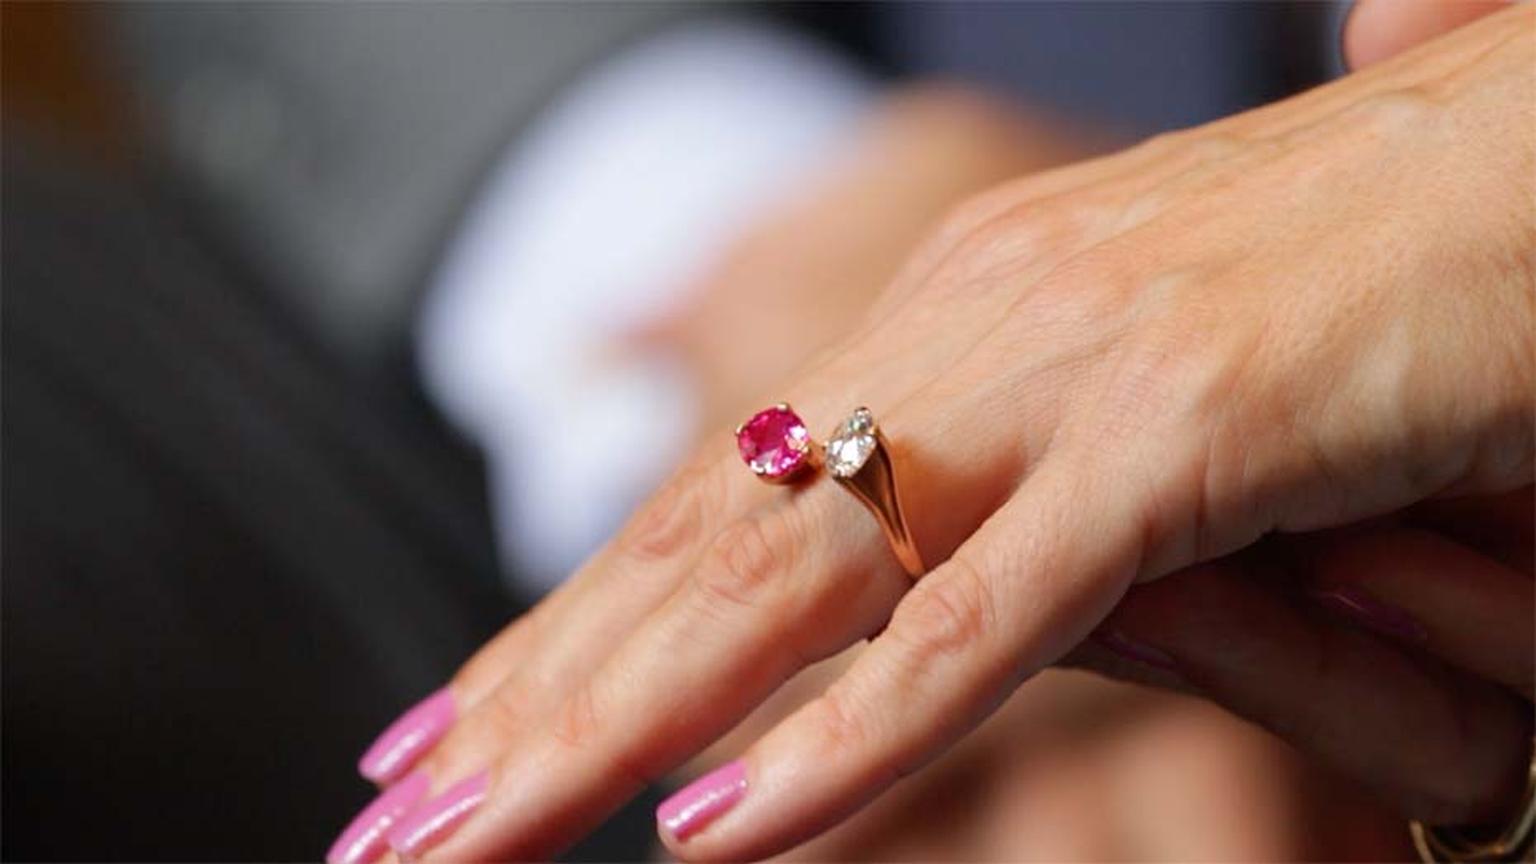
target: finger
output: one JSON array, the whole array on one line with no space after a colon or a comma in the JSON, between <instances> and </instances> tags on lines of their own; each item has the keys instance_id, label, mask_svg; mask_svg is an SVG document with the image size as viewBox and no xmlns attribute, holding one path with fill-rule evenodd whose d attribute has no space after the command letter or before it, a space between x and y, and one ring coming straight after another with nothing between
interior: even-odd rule
<instances>
[{"instance_id":1,"label":"finger","mask_svg":"<svg viewBox=\"0 0 1536 864\"><path fill-rule=\"evenodd\" d=\"M724 495L700 495L735 476L735 458L727 457L687 470L638 514L617 540L529 615L509 627L466 664L448 688L459 717L470 715L491 693L512 691L522 694L537 685L538 696L518 695L513 706L492 704L487 707L501 719L458 736L478 743L453 749L484 750L521 716L532 716L564 693L563 682L578 680L602 660L616 640L592 639L593 632L619 636L661 603L700 554L700 540L763 501L762 489L727 502ZM854 401L895 402L918 382L951 364L999 318L982 307L999 302L997 292L982 290L989 283L965 284L963 273L930 290L930 302L905 304L903 316L871 330L845 354L830 359L807 377L816 382L860 380L855 371L878 365L886 373L859 393L797 400L797 404L846 406ZM973 242L992 242L1006 232L1033 261L1010 285L1041 276L1086 246L1137 223L1117 214L1109 190L1083 199L1082 186L1131 173L1146 157L1101 161L1032 183L1031 194L1082 198L1070 213L1044 209L1026 225L1002 225ZM976 219L1002 217L1001 194L974 207ZM1188 165L1193 157L1183 148L1150 148L1158 154L1170 149L1176 158L1168 172ZM1113 192L1120 203L1143 186ZM624 573L625 591L613 592L616 573ZM913 272L937 265L941 255L924 264L921 257ZM946 339L915 338L934 330L948 334ZM837 388L812 384L805 389L839 393ZM1143 184L1154 184L1162 174L1142 178ZM960 225L974 229L973 219L964 218Z\"/></svg>"},{"instance_id":2,"label":"finger","mask_svg":"<svg viewBox=\"0 0 1536 864\"><path fill-rule=\"evenodd\" d=\"M418 765L449 729L449 723L487 708L485 722L456 725L444 747L462 753L486 753L523 719L562 699L570 682L578 681L604 659L620 637L669 596L702 553L704 540L768 500L771 490L741 485L734 454L697 459L639 511L615 540L527 616L509 626L466 663L438 698L447 709L433 715L438 725L427 734L412 723L420 718L409 713L379 737L364 759L364 775L387 783ZM898 320L867 332L844 352L826 359L807 374L794 399L809 417L838 415L855 403L897 404L919 384L952 365L999 317L983 308L1001 301L994 292L955 292L912 303ZM1042 223L1034 270L1043 273L1077 248L1069 244L1042 242L1068 231L1068 222ZM456 764L474 760L452 754L440 761ZM510 705L487 697L515 692ZM882 375L870 381L863 370L880 367ZM387 763L388 771L367 767ZM860 381L858 393L848 385Z\"/></svg>"},{"instance_id":3,"label":"finger","mask_svg":"<svg viewBox=\"0 0 1536 864\"><path fill-rule=\"evenodd\" d=\"M477 816L436 851L448 859L541 857L572 841L648 781L677 765L731 727L799 668L835 653L880 627L910 580L899 568L874 522L853 498L835 484L822 481L727 526L707 544L688 580L539 725L501 736L500 745L460 750L449 741L429 764L434 776L462 776L492 764L496 782ZM920 546L941 558L1006 497L1021 449L1016 430L997 427L973 434L974 453L958 454L948 444L954 433L941 418L921 425L899 410L881 425L890 431L902 471L902 490ZM956 418L977 407L959 400ZM753 483L741 469L739 482Z\"/></svg>"},{"instance_id":4,"label":"finger","mask_svg":"<svg viewBox=\"0 0 1536 864\"><path fill-rule=\"evenodd\" d=\"M787 848L837 822L904 775L914 771L971 728L1027 676L1064 652L1096 623L1133 578L1141 527L1126 497L1109 494L1114 472L1085 471L1087 460L1054 454L1038 467L1018 495L992 517L948 561L925 577L902 601L885 632L872 643L838 682L760 740L742 759L679 793L659 810L660 833L673 853L687 860L753 859Z\"/></svg>"},{"instance_id":5,"label":"finger","mask_svg":"<svg viewBox=\"0 0 1536 864\"><path fill-rule=\"evenodd\" d=\"M1529 705L1507 691L1325 615L1276 589L1289 578L1249 556L1197 566L1131 590L1100 630L1114 638L1096 642L1117 652L1119 659L1091 643L1073 654L1074 659L1127 678L1177 686L1213 700L1281 735L1292 743L1373 788L1414 816L1441 823L1463 823L1497 815L1520 790L1529 756Z\"/></svg>"},{"instance_id":6,"label":"finger","mask_svg":"<svg viewBox=\"0 0 1536 864\"><path fill-rule=\"evenodd\" d=\"M518 622L483 647L454 677L453 688L469 709L515 677L525 676L531 681L556 679L589 668L630 626L661 603L674 590L679 570L695 555L695 546L734 514L760 505L766 490L735 482L739 468L721 436L669 479L602 550Z\"/></svg>"},{"instance_id":7,"label":"finger","mask_svg":"<svg viewBox=\"0 0 1536 864\"><path fill-rule=\"evenodd\" d=\"M534 728L503 742L504 749L490 754L497 781L475 819L430 854L443 860L540 859L554 854L587 831L622 802L728 730L802 666L832 654L878 627L907 579L891 561L872 569L860 561L883 559L876 540L854 530L854 546L834 536L848 526L837 515L846 503L833 497L839 491L826 486L805 492L803 500L760 511L726 529L701 559L693 579L636 629L591 676ZM447 764L433 768L452 775L462 769Z\"/></svg>"},{"instance_id":8,"label":"finger","mask_svg":"<svg viewBox=\"0 0 1536 864\"><path fill-rule=\"evenodd\" d=\"M419 766L433 775L435 788L470 764L487 765L527 721L559 703L602 662L633 627L662 603L697 564L709 538L771 499L776 490L741 481L741 469L735 455L714 453L696 460L638 512L615 540L528 616L508 627L467 662L444 692L447 710L432 714L436 727L426 731L411 725L421 718L412 713L387 730L365 758L367 764L382 748L392 767L388 773L371 771L386 783ZM947 366L999 319L962 305L937 302L931 311L867 339L813 371L795 397L797 405L810 405L808 416L837 416L859 402L895 404L920 382ZM986 513L977 507L934 508L952 531L972 528ZM991 483L1017 475L1010 465L999 465ZM912 338L932 326L945 338ZM863 369L882 368L885 374L867 382ZM997 497L973 496L971 501L996 504ZM855 393L850 382L865 381ZM975 488L985 488L989 480L980 479ZM1000 449L1017 450L1012 441Z\"/></svg>"},{"instance_id":9,"label":"finger","mask_svg":"<svg viewBox=\"0 0 1536 864\"><path fill-rule=\"evenodd\" d=\"M756 503L782 491L749 481L733 453L671 483L668 492L647 506L624 533L528 621L509 629L465 668L450 691L462 706L446 735L402 739L422 744L403 764L427 775L427 788L439 797L449 785L537 746L548 717L582 694L590 676L644 619L698 566L719 526L748 521ZM949 472L956 484L970 483L972 493L994 484L1002 491L1018 471L1010 460L1020 452L1017 441L1007 440L992 447L1006 457L995 466L984 460ZM823 384L807 383L801 404L812 404L813 416L836 416L825 406L856 404L846 391L855 376L834 371L824 373ZM968 531L1004 493L969 495L963 505L930 509L937 530ZM903 387L901 372L888 362L889 374L870 383L864 393L880 398ZM949 350L942 339L929 339L903 359ZM555 836L577 820L548 820L543 838ZM611 794L588 801L590 813L613 806ZM963 329L948 327L947 338L964 338ZM622 783L601 791L623 795ZM975 478L975 470L991 467L991 475ZM919 522L918 535L929 529ZM721 703L722 717L730 704Z\"/></svg>"},{"instance_id":10,"label":"finger","mask_svg":"<svg viewBox=\"0 0 1536 864\"><path fill-rule=\"evenodd\" d=\"M1222 135L1276 135L1286 131L1261 110L1211 127L1207 133L1175 135L1120 154L1030 178L967 206L897 283L911 287L923 285L933 270L957 251L961 237L972 243L1012 243L1020 256L1030 256L1037 275L1043 274L1108 231L1127 230L1156 209L1134 204L1170 174L1237 148ZM970 332L959 324L965 319L984 322L987 318L957 299L990 300L986 291L972 290L987 284L984 273L967 275L958 267L934 315L932 304L892 304L894 308L917 312L900 330L880 333L821 372L829 380L854 380L857 371L879 362L888 373L872 389L846 398L861 401L893 401L970 344L964 338L940 339L917 338L928 332ZM590 594L580 588L605 586L615 566L601 557L574 580L579 587L558 596L555 601L493 642L456 678L449 689L460 716L501 681L499 672L515 659L533 657L534 661L515 664L522 674L548 679L565 677L566 670L588 667L603 654L578 641L566 652L541 649L534 632L568 633L573 629L564 609L586 609ZM628 594L634 601L632 608L614 607L612 629L617 630L663 598L671 584L660 577L642 584L659 586L653 594ZM1311 112L1290 110L1277 115L1294 126L1332 109L1340 97L1328 96L1328 87L1302 98L1314 103ZM1017 225L997 224L996 230L977 232L976 227L1009 214L1034 210L1043 214L1022 231ZM1410 86L1412 76L1436 71L1415 69L1384 80L1393 86ZM667 570L674 580L690 559L686 551ZM1450 50L1435 62L1461 63L1461 54ZM727 521L745 511L709 509ZM1142 183L1122 190L1116 181L1136 177ZM871 391L888 381L895 385L880 394ZM646 509L639 519L666 518ZM1165 164L1155 171L1146 169L1160 158ZM549 620L549 627L536 626L539 620ZM543 669L544 657L555 668Z\"/></svg>"},{"instance_id":11,"label":"finger","mask_svg":"<svg viewBox=\"0 0 1536 864\"><path fill-rule=\"evenodd\" d=\"M637 620L660 604L676 585L673 576L680 568L674 559L686 559L696 534L710 531L732 512L752 506L752 495L762 491L723 483L728 465L718 450L684 468L629 523L616 539L528 613L508 625L463 665L445 687L402 715L379 735L358 763L361 775L379 784L391 784L422 763L445 736L461 734L462 720L480 711L501 686L516 684L529 696L514 706L491 706L492 714L536 708L541 694L553 697L552 689L557 683L586 672L608 653L613 634L626 632ZM621 578L625 580L622 590L612 590Z\"/></svg>"},{"instance_id":12,"label":"finger","mask_svg":"<svg viewBox=\"0 0 1536 864\"><path fill-rule=\"evenodd\" d=\"M724 434L672 478L629 521L618 536L549 597L482 647L455 675L449 685L426 701L434 710L428 714L413 709L383 732L362 759L363 776L386 784L419 767L438 778L452 777L461 766L487 763L526 722L561 702L570 690L602 662L638 622L661 605L697 564L709 540L725 526L744 518L783 491L760 484L741 482L743 469ZM830 361L797 390L796 404L810 407L805 416L839 416L858 398L895 404L923 367L941 368L958 349L948 346L965 338L964 318L949 310L948 339L923 339L919 348L875 360L877 340ZM881 361L888 372L857 395L824 382L844 382L854 377L845 370Z\"/></svg>"},{"instance_id":13,"label":"finger","mask_svg":"<svg viewBox=\"0 0 1536 864\"><path fill-rule=\"evenodd\" d=\"M1361 69L1391 57L1490 13L1508 7L1508 2L1469 0L1357 0L1345 23L1342 42L1345 59L1350 69Z\"/></svg>"},{"instance_id":14,"label":"finger","mask_svg":"<svg viewBox=\"0 0 1536 864\"><path fill-rule=\"evenodd\" d=\"M1333 610L1384 636L1430 653L1477 676L1502 684L1530 698L1536 673L1536 587L1529 576L1434 533L1409 530L1385 530L1330 540L1305 555L1313 596Z\"/></svg>"},{"instance_id":15,"label":"finger","mask_svg":"<svg viewBox=\"0 0 1536 864\"><path fill-rule=\"evenodd\" d=\"M482 768L513 739L561 703L644 618L665 602L699 554L699 546L735 514L748 512L771 492L759 484L740 482L742 469L736 456L715 447L678 472L590 562L527 615L498 634L460 669L447 689L457 708L453 725L413 756L411 767L430 775L435 790L464 775L464 767Z\"/></svg>"}]
</instances>

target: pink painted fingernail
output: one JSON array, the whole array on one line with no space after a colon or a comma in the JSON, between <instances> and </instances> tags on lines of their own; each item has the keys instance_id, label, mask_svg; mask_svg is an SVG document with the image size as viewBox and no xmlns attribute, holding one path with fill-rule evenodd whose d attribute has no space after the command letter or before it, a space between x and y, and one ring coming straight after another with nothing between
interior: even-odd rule
<instances>
[{"instance_id":1,"label":"pink painted fingernail","mask_svg":"<svg viewBox=\"0 0 1536 864\"><path fill-rule=\"evenodd\" d=\"M417 759L438 741L455 721L456 713L452 694L445 688L436 692L409 709L389 726L373 743L359 761L358 770L367 779L379 784L391 783L410 769Z\"/></svg>"},{"instance_id":2,"label":"pink painted fingernail","mask_svg":"<svg viewBox=\"0 0 1536 864\"><path fill-rule=\"evenodd\" d=\"M484 800L488 789L488 772L483 771L453 785L437 796L423 803L398 821L387 833L388 844L404 861L413 860L432 847L438 845L463 823Z\"/></svg>"},{"instance_id":3,"label":"pink painted fingernail","mask_svg":"<svg viewBox=\"0 0 1536 864\"><path fill-rule=\"evenodd\" d=\"M1365 628L1382 635L1415 643L1427 641L1428 633L1424 626L1403 610L1383 603L1361 588L1350 585L1339 585L1309 591L1312 599L1329 610L1355 621Z\"/></svg>"},{"instance_id":4,"label":"pink painted fingernail","mask_svg":"<svg viewBox=\"0 0 1536 864\"><path fill-rule=\"evenodd\" d=\"M389 850L386 832L425 795L431 783L425 772L417 770L383 792L358 814L336 840L326 855L326 864L370 864Z\"/></svg>"},{"instance_id":5,"label":"pink painted fingernail","mask_svg":"<svg viewBox=\"0 0 1536 864\"><path fill-rule=\"evenodd\" d=\"M1162 670L1177 673L1179 668L1171 656L1157 648L1135 639L1115 628L1102 628L1093 632L1092 639L1103 647L1125 658Z\"/></svg>"},{"instance_id":6,"label":"pink painted fingernail","mask_svg":"<svg viewBox=\"0 0 1536 864\"><path fill-rule=\"evenodd\" d=\"M746 793L748 784L743 761L737 760L726 764L692 782L663 802L656 810L657 824L678 840L683 840L705 827L736 804Z\"/></svg>"}]
</instances>

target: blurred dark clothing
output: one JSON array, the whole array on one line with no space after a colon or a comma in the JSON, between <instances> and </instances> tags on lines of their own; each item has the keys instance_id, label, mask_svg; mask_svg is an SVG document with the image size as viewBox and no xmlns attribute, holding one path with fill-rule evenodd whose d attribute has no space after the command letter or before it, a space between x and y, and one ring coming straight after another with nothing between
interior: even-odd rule
<instances>
[{"instance_id":1,"label":"blurred dark clothing","mask_svg":"<svg viewBox=\"0 0 1536 864\"><path fill-rule=\"evenodd\" d=\"M17 859L293 859L317 856L368 792L347 762L395 712L437 686L512 611L499 591L476 462L430 425L430 416L367 394L325 352L307 343L248 274L234 272L173 204L20 160L16 141L7 141L3 183L3 452L4 858Z\"/></svg>"}]
</instances>

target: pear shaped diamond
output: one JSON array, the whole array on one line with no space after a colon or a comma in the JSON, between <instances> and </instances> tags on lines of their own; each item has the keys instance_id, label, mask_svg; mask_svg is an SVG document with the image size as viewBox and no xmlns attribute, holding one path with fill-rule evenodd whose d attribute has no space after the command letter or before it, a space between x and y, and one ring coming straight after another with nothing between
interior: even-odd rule
<instances>
[{"instance_id":1,"label":"pear shaped diamond","mask_svg":"<svg viewBox=\"0 0 1536 864\"><path fill-rule=\"evenodd\" d=\"M826 466L835 477L848 478L856 474L865 464L878 445L873 417L869 409L860 406L836 430L826 445Z\"/></svg>"}]
</instances>

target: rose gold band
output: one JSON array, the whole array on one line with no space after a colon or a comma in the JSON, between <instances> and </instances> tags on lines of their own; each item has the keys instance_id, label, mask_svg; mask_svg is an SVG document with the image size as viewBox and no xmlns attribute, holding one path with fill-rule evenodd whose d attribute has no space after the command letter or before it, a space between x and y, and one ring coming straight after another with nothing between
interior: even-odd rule
<instances>
[{"instance_id":1,"label":"rose gold band","mask_svg":"<svg viewBox=\"0 0 1536 864\"><path fill-rule=\"evenodd\" d=\"M903 513L897 489L894 470L887 441L877 428L874 432L876 446L862 467L850 477L834 475L834 479L863 503L874 516L902 567L914 580L923 575L926 570Z\"/></svg>"},{"instance_id":2,"label":"rose gold band","mask_svg":"<svg viewBox=\"0 0 1536 864\"><path fill-rule=\"evenodd\" d=\"M1430 826L1416 820L1410 822L1410 833L1417 852L1425 864L1472 862L1529 862L1536 858L1536 753L1533 753L1526 789L1517 810L1505 825L1496 827L1492 831L1442 826Z\"/></svg>"}]
</instances>

